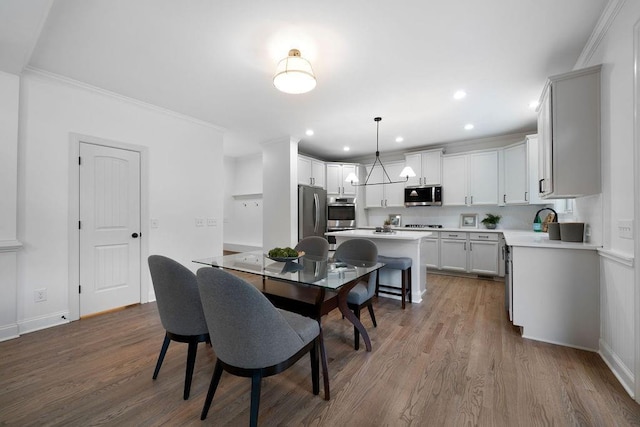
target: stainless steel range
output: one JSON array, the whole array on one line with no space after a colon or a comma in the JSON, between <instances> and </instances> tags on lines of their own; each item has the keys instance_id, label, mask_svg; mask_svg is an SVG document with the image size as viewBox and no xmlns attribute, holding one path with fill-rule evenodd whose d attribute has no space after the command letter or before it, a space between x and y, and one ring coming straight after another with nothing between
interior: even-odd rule
<instances>
[{"instance_id":1,"label":"stainless steel range","mask_svg":"<svg viewBox=\"0 0 640 427\"><path fill-rule=\"evenodd\" d=\"M443 226L439 224L406 224L405 227L408 228L439 228L437 229L443 228Z\"/></svg>"}]
</instances>

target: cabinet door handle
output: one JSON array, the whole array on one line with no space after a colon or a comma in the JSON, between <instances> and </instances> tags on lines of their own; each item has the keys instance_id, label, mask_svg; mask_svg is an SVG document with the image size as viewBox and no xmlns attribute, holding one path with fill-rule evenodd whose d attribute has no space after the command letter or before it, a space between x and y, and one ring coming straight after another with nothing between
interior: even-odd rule
<instances>
[{"instance_id":1,"label":"cabinet door handle","mask_svg":"<svg viewBox=\"0 0 640 427\"><path fill-rule=\"evenodd\" d=\"M465 196L465 205L467 205L467 196Z\"/></svg>"},{"instance_id":2,"label":"cabinet door handle","mask_svg":"<svg viewBox=\"0 0 640 427\"><path fill-rule=\"evenodd\" d=\"M540 179L539 182L539 193L543 193L543 183L544 179Z\"/></svg>"},{"instance_id":3,"label":"cabinet door handle","mask_svg":"<svg viewBox=\"0 0 640 427\"><path fill-rule=\"evenodd\" d=\"M528 192L525 192L524 200L526 201L530 201L528 199Z\"/></svg>"},{"instance_id":4,"label":"cabinet door handle","mask_svg":"<svg viewBox=\"0 0 640 427\"><path fill-rule=\"evenodd\" d=\"M467 244L468 243L464 242L464 249L466 252L467 248Z\"/></svg>"},{"instance_id":5,"label":"cabinet door handle","mask_svg":"<svg viewBox=\"0 0 640 427\"><path fill-rule=\"evenodd\" d=\"M469 242L469 251L472 251L472 242Z\"/></svg>"},{"instance_id":6,"label":"cabinet door handle","mask_svg":"<svg viewBox=\"0 0 640 427\"><path fill-rule=\"evenodd\" d=\"M504 194L503 197L503 203L506 203L506 194Z\"/></svg>"},{"instance_id":7,"label":"cabinet door handle","mask_svg":"<svg viewBox=\"0 0 640 427\"><path fill-rule=\"evenodd\" d=\"M490 236L483 235L479 235L478 238L483 238L488 239L489 237Z\"/></svg>"}]
</instances>

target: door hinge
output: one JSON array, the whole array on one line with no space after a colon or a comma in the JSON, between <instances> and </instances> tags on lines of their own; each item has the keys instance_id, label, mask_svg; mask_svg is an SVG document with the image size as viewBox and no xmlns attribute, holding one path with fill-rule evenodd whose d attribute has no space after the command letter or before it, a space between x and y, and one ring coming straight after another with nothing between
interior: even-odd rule
<instances>
[{"instance_id":1,"label":"door hinge","mask_svg":"<svg viewBox=\"0 0 640 427\"><path fill-rule=\"evenodd\" d=\"M78 160L78 164L81 165L81 158L79 155Z\"/></svg>"},{"instance_id":2,"label":"door hinge","mask_svg":"<svg viewBox=\"0 0 640 427\"><path fill-rule=\"evenodd\" d=\"M81 285L79 285L79 295L81 292Z\"/></svg>"}]
</instances>

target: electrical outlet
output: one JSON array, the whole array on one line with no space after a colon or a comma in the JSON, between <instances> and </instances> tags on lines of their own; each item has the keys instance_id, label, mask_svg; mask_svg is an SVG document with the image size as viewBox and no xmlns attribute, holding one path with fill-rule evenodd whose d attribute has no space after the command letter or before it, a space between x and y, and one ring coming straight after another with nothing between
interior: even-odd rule
<instances>
[{"instance_id":1,"label":"electrical outlet","mask_svg":"<svg viewBox=\"0 0 640 427\"><path fill-rule=\"evenodd\" d=\"M205 223L205 222L204 218L197 218L196 217L195 222L196 227L203 227Z\"/></svg>"},{"instance_id":2,"label":"electrical outlet","mask_svg":"<svg viewBox=\"0 0 640 427\"><path fill-rule=\"evenodd\" d=\"M150 221L150 226L152 229L156 229L159 228L159 220L154 218L153 217Z\"/></svg>"},{"instance_id":3,"label":"electrical outlet","mask_svg":"<svg viewBox=\"0 0 640 427\"><path fill-rule=\"evenodd\" d=\"M618 231L619 237L629 239L633 239L633 221L631 220L619 220L618 223Z\"/></svg>"},{"instance_id":4,"label":"electrical outlet","mask_svg":"<svg viewBox=\"0 0 640 427\"><path fill-rule=\"evenodd\" d=\"M214 218L208 218L207 220L207 224L210 228L211 227L217 226L217 220Z\"/></svg>"},{"instance_id":5,"label":"electrical outlet","mask_svg":"<svg viewBox=\"0 0 640 427\"><path fill-rule=\"evenodd\" d=\"M40 289L34 290L34 302L39 302L46 301L47 299L47 292L46 288L44 288Z\"/></svg>"}]
</instances>

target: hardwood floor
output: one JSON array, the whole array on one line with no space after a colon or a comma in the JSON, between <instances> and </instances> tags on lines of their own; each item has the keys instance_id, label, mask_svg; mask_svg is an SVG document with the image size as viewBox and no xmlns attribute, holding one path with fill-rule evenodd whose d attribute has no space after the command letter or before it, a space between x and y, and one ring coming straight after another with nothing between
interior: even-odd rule
<instances>
[{"instance_id":1,"label":"hardwood floor","mask_svg":"<svg viewBox=\"0 0 640 427\"><path fill-rule=\"evenodd\" d=\"M373 352L353 351L353 327L334 310L323 322L328 357L332 400L312 395L310 369L307 357L283 373L263 380L259 422L263 425L386 425L473 425L502 426L531 425L640 425L640 407L627 394L597 354L523 339L506 318L503 305L503 284L492 281L429 275L426 302L401 310L399 301L381 298L374 303L379 328L373 328L367 312L361 316L371 336ZM198 420L216 358L211 348L201 343L199 347L190 399L184 402L182 396L187 346L172 342L157 380L151 379L164 334L154 302L36 332L0 344L0 424L25 426L58 425L70 426L107 425L247 425L249 418L250 381L224 373L206 421Z\"/></svg>"}]
</instances>

